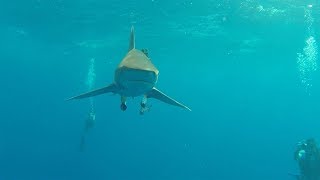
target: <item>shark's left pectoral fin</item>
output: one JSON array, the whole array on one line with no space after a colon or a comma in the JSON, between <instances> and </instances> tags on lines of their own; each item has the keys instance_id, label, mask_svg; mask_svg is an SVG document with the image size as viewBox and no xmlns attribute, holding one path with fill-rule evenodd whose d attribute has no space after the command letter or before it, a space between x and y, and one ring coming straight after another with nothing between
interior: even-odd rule
<instances>
[{"instance_id":1,"label":"shark's left pectoral fin","mask_svg":"<svg viewBox=\"0 0 320 180\"><path fill-rule=\"evenodd\" d=\"M111 84L105 87L91 91L74 97L72 97L66 100L81 99L91 97L107 93L116 93L117 89L117 87L114 83L112 84Z\"/></svg>"},{"instance_id":2,"label":"shark's left pectoral fin","mask_svg":"<svg viewBox=\"0 0 320 180\"><path fill-rule=\"evenodd\" d=\"M188 107L182 104L163 93L157 89L155 88L154 87L151 91L146 94L147 98L154 98L171 105L177 106L188 110L190 111L192 110Z\"/></svg>"}]
</instances>

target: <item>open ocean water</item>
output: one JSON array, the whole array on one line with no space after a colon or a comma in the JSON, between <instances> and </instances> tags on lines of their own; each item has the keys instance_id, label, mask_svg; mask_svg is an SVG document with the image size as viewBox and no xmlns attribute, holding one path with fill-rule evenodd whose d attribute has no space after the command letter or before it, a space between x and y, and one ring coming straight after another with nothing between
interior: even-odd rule
<instances>
[{"instance_id":1,"label":"open ocean water","mask_svg":"<svg viewBox=\"0 0 320 180\"><path fill-rule=\"evenodd\" d=\"M320 76L319 72L320 12L320 2L315 0L127 0L0 0L0 180L192 180L290 180L288 173L298 173L298 167L293 158L296 143L303 139L313 137L320 143ZM103 87L112 82L115 68L127 52L131 25L135 27L137 49L147 48L151 59L160 71L157 88L191 108L191 112L151 99L152 108L144 116L139 115L141 97L128 100L127 112L120 111L120 96L111 94L106 94L89 99L70 101L64 99L92 89ZM89 112L95 114L95 122L88 131L84 131Z\"/></svg>"}]
</instances>

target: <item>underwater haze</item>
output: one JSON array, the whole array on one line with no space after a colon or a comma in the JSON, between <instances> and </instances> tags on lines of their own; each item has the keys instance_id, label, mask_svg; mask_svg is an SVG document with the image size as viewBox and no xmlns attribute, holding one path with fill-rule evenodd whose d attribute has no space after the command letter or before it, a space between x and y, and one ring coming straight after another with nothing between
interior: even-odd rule
<instances>
[{"instance_id":1,"label":"underwater haze","mask_svg":"<svg viewBox=\"0 0 320 180\"><path fill-rule=\"evenodd\" d=\"M114 0L0 0L0 84L0 180L167 180L292 180L288 173L300 173L293 157L296 143L303 139L313 137L320 143L320 73L319 69L320 15L320 2L316 0L130 0L123 1ZM114 70L128 51L130 27L135 27L136 49L147 48L152 62L160 70L157 88L191 108L191 112L181 108L169 105L155 99L150 99L151 109L143 115L139 114L141 97L128 98L128 109L124 112L120 110L120 95L106 94L83 100L64 101L68 98L90 90L103 87L113 82ZM87 122L89 113L96 115L93 124Z\"/></svg>"}]
</instances>

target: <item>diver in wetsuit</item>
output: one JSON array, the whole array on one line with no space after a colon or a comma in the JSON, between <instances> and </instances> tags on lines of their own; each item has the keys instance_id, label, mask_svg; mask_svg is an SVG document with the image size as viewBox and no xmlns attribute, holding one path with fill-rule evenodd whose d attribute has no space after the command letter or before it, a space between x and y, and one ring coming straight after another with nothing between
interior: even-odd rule
<instances>
[{"instance_id":1,"label":"diver in wetsuit","mask_svg":"<svg viewBox=\"0 0 320 180\"><path fill-rule=\"evenodd\" d=\"M82 131L80 146L80 150L83 151L85 147L85 141L86 135L89 131L89 130L93 128L95 124L96 118L95 114L94 101L92 97L90 97L89 102L89 112L87 118L85 119L83 133ZM87 77L86 82L87 88L90 90L92 90L95 83L95 76L96 78L95 69L95 58L91 58L90 61Z\"/></svg>"},{"instance_id":2,"label":"diver in wetsuit","mask_svg":"<svg viewBox=\"0 0 320 180\"><path fill-rule=\"evenodd\" d=\"M318 147L317 146L316 141L312 138L305 140L298 143L296 150L294 153L294 158L297 162L300 170L300 175L296 175L297 180L320 180L320 151Z\"/></svg>"},{"instance_id":3,"label":"diver in wetsuit","mask_svg":"<svg viewBox=\"0 0 320 180\"><path fill-rule=\"evenodd\" d=\"M92 111L91 111L85 121L85 125L83 133L81 137L80 148L81 151L83 151L85 147L85 136L89 131L91 129L94 127L96 119L95 118L95 113Z\"/></svg>"}]
</instances>

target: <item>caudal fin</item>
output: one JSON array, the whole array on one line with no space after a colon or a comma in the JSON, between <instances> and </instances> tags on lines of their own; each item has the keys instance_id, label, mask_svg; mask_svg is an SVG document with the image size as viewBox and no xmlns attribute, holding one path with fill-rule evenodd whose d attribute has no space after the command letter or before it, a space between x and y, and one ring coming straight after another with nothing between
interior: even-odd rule
<instances>
[{"instance_id":1,"label":"caudal fin","mask_svg":"<svg viewBox=\"0 0 320 180\"><path fill-rule=\"evenodd\" d=\"M175 100L163 93L157 89L155 88L153 88L147 95L148 98L154 98L171 105L177 106L188 110L191 111L191 109L190 108Z\"/></svg>"},{"instance_id":2,"label":"caudal fin","mask_svg":"<svg viewBox=\"0 0 320 180\"><path fill-rule=\"evenodd\" d=\"M129 46L129 50L127 51L133 50L131 49L135 49L135 39L134 26L132 26L131 29L130 35Z\"/></svg>"}]
</instances>

